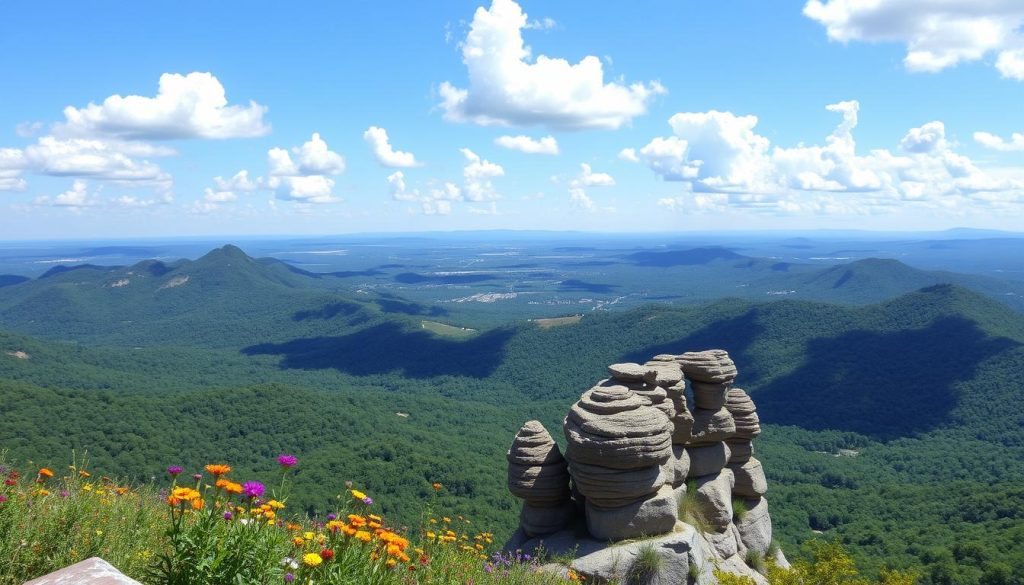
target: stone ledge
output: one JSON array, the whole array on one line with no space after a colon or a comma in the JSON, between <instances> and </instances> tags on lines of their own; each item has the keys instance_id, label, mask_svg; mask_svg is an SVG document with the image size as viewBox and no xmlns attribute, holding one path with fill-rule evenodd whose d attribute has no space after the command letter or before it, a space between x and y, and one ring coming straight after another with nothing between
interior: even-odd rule
<instances>
[{"instance_id":1,"label":"stone ledge","mask_svg":"<svg viewBox=\"0 0 1024 585\"><path fill-rule=\"evenodd\" d=\"M25 583L24 585L141 585L139 582L124 575L114 567L99 557L93 557L88 559Z\"/></svg>"}]
</instances>

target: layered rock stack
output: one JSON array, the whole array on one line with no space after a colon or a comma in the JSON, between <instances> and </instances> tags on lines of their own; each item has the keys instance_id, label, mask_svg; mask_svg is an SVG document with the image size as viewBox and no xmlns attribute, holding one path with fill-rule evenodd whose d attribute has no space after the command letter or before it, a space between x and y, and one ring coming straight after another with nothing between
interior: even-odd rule
<instances>
[{"instance_id":1,"label":"layered rock stack","mask_svg":"<svg viewBox=\"0 0 1024 585\"><path fill-rule=\"evenodd\" d=\"M711 566L752 577L758 584L766 581L745 564L749 550L767 556L771 542L771 522L764 497L767 485L761 463L752 457L752 441L761 433L755 406L745 391L733 387L738 368L724 350L709 350L678 355L662 354L643 364L623 363L608 366L608 374L573 404L562 425L567 443L564 459L548 432L535 420L521 428L508 454L510 491L524 500L520 532L508 544L513 548L541 548L552 553L577 551L573 567L594 578L596 583L614 580L626 567L619 564L634 553L618 549L656 542L669 567L689 566L703 575L694 580L684 575L664 575L662 582L714 583ZM680 509L692 515L701 530L697 531L680 520ZM692 392L693 409L689 409L686 392L687 382ZM590 539L577 536L584 522ZM577 528L557 531L578 519ZM734 510L734 501L743 501L743 510ZM775 561L786 564L780 552Z\"/></svg>"},{"instance_id":2,"label":"layered rock stack","mask_svg":"<svg viewBox=\"0 0 1024 585\"><path fill-rule=\"evenodd\" d=\"M572 518L574 509L570 496L567 464L553 438L539 421L528 422L519 430L507 455L508 465L508 484L510 492L524 501L520 517L521 528L530 537L554 533L564 528Z\"/></svg>"}]
</instances>

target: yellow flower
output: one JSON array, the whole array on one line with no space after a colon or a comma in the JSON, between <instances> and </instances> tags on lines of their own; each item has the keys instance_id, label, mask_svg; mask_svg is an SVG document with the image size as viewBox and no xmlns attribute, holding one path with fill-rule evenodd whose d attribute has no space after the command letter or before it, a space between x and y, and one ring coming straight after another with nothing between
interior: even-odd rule
<instances>
[{"instance_id":1,"label":"yellow flower","mask_svg":"<svg viewBox=\"0 0 1024 585\"><path fill-rule=\"evenodd\" d=\"M304 565L311 567L316 567L322 563L322 559L320 555L316 553L308 553L303 556L302 560Z\"/></svg>"},{"instance_id":2,"label":"yellow flower","mask_svg":"<svg viewBox=\"0 0 1024 585\"><path fill-rule=\"evenodd\" d=\"M309 531L308 531L303 534L303 538L306 540L312 540L315 536L313 532Z\"/></svg>"},{"instance_id":3,"label":"yellow flower","mask_svg":"<svg viewBox=\"0 0 1024 585\"><path fill-rule=\"evenodd\" d=\"M358 490L352 489L351 494L353 498L358 500L362 500L366 498L366 494Z\"/></svg>"},{"instance_id":4,"label":"yellow flower","mask_svg":"<svg viewBox=\"0 0 1024 585\"><path fill-rule=\"evenodd\" d=\"M80 470L79 472L79 476L83 478L87 478L91 476L91 475L88 471L84 470Z\"/></svg>"},{"instance_id":5,"label":"yellow flower","mask_svg":"<svg viewBox=\"0 0 1024 585\"><path fill-rule=\"evenodd\" d=\"M266 504L275 509L282 509L286 506L284 504L276 500L271 500Z\"/></svg>"},{"instance_id":6,"label":"yellow flower","mask_svg":"<svg viewBox=\"0 0 1024 585\"><path fill-rule=\"evenodd\" d=\"M369 542L371 539L371 535L368 531L358 530L354 535L355 538L363 542Z\"/></svg>"}]
</instances>

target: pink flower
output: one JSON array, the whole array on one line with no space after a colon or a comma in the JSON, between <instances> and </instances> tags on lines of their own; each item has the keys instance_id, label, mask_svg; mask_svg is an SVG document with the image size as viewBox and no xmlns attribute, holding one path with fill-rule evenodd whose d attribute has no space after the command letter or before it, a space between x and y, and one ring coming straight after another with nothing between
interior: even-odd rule
<instances>
[{"instance_id":1,"label":"pink flower","mask_svg":"<svg viewBox=\"0 0 1024 585\"><path fill-rule=\"evenodd\" d=\"M293 455L282 454L278 456L277 461L281 466L285 468L289 468L294 466L298 463L297 457Z\"/></svg>"},{"instance_id":2,"label":"pink flower","mask_svg":"<svg viewBox=\"0 0 1024 585\"><path fill-rule=\"evenodd\" d=\"M243 494L250 498L257 498L263 495L265 487L262 483L253 481L243 483Z\"/></svg>"}]
</instances>

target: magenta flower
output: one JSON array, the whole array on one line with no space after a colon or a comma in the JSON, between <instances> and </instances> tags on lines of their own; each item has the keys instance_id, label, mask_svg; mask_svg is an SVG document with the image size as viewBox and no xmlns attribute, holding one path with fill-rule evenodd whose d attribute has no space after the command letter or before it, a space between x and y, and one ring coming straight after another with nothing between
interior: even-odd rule
<instances>
[{"instance_id":1,"label":"magenta flower","mask_svg":"<svg viewBox=\"0 0 1024 585\"><path fill-rule=\"evenodd\" d=\"M225 511L223 515L224 520L230 521L233 517L233 515L231 511Z\"/></svg>"},{"instance_id":2,"label":"magenta flower","mask_svg":"<svg viewBox=\"0 0 1024 585\"><path fill-rule=\"evenodd\" d=\"M294 574L293 574L289 572L284 575L284 580L289 583L291 583L295 578Z\"/></svg>"},{"instance_id":3,"label":"magenta flower","mask_svg":"<svg viewBox=\"0 0 1024 585\"><path fill-rule=\"evenodd\" d=\"M0 494L0 503L3 503L7 501L8 499L8 497L6 495L2 494Z\"/></svg>"},{"instance_id":4,"label":"magenta flower","mask_svg":"<svg viewBox=\"0 0 1024 585\"><path fill-rule=\"evenodd\" d=\"M257 498L263 495L265 487L262 483L253 481L243 483L243 494L250 498Z\"/></svg>"},{"instance_id":5,"label":"magenta flower","mask_svg":"<svg viewBox=\"0 0 1024 585\"><path fill-rule=\"evenodd\" d=\"M297 457L293 455L282 454L278 456L277 461L281 466L285 468L289 468L294 466L298 463Z\"/></svg>"},{"instance_id":6,"label":"magenta flower","mask_svg":"<svg viewBox=\"0 0 1024 585\"><path fill-rule=\"evenodd\" d=\"M172 476L177 476L183 472L183 468L180 466L169 466L166 471Z\"/></svg>"},{"instance_id":7,"label":"magenta flower","mask_svg":"<svg viewBox=\"0 0 1024 585\"><path fill-rule=\"evenodd\" d=\"M373 504L373 501L371 497L367 496L362 499L363 503L368 506Z\"/></svg>"}]
</instances>

